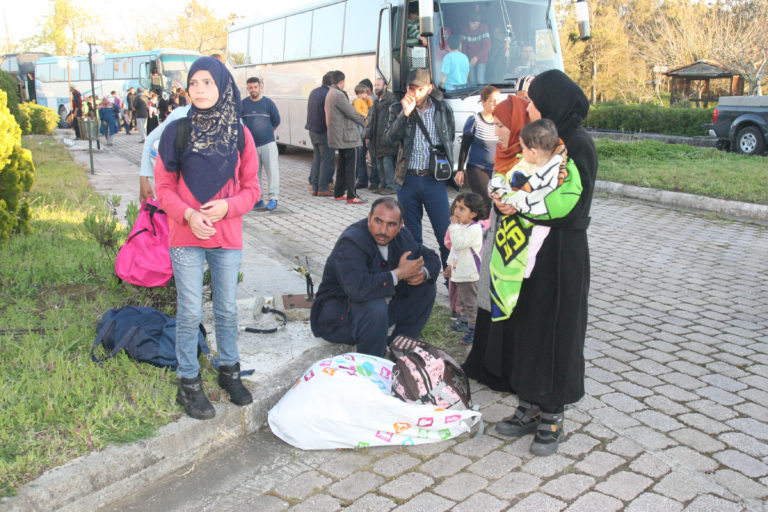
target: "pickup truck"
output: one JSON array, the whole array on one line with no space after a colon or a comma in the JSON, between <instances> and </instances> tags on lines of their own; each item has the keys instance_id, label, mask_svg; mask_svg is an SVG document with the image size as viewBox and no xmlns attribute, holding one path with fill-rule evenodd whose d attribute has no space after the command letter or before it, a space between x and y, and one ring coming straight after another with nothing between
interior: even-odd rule
<instances>
[{"instance_id":1,"label":"pickup truck","mask_svg":"<svg viewBox=\"0 0 768 512\"><path fill-rule=\"evenodd\" d=\"M724 96L719 98L718 105L714 111L712 124L704 125L710 135L718 138L717 148L752 155L762 155L766 150L768 139L768 96Z\"/></svg>"}]
</instances>

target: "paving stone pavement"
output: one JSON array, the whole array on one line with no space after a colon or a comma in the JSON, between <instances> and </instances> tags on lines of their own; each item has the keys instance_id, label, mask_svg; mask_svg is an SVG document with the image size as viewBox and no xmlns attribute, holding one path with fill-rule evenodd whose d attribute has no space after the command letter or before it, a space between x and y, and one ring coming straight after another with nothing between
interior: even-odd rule
<instances>
[{"instance_id":1,"label":"paving stone pavement","mask_svg":"<svg viewBox=\"0 0 768 512\"><path fill-rule=\"evenodd\" d=\"M299 451L279 441L266 428L216 459L120 505L120 510L137 510L148 503L174 510L259 510L488 511L559 510L698 511L765 510L768 493L768 227L723 220L626 200L596 197L590 231L592 279L586 349L586 396L565 411L567 437L556 455L539 459L528 453L532 435L514 440L497 435L491 424L512 413L517 399L473 383L472 392L487 422L485 435L414 447L377 448L360 451ZM310 196L306 186L311 154L291 153L280 156L281 199L274 213L252 212L245 217L245 230L271 241L284 256L308 256L318 282L324 261L342 228L367 214L368 208ZM138 163L138 135L118 135L111 149ZM437 247L431 228L425 223L425 244ZM210 465L229 468L224 477L212 478L213 471ZM363 190L362 198L378 197ZM253 465L255 452L263 454Z\"/></svg>"}]
</instances>

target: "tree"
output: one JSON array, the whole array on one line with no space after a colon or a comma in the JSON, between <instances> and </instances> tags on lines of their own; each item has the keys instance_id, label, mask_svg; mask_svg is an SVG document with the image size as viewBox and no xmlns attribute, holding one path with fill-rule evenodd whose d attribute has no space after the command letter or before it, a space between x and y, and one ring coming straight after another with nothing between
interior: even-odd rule
<instances>
[{"instance_id":1,"label":"tree","mask_svg":"<svg viewBox=\"0 0 768 512\"><path fill-rule=\"evenodd\" d=\"M172 47L182 49L195 50L204 55L215 53L223 54L226 47L227 29L234 19L234 15L230 15L229 19L216 18L210 8L201 5L197 0L192 0L185 6L183 14L172 20L163 20L153 26L148 27L147 31L137 35L137 40L140 48ZM168 27L173 27L169 31Z\"/></svg>"},{"instance_id":2,"label":"tree","mask_svg":"<svg viewBox=\"0 0 768 512\"><path fill-rule=\"evenodd\" d=\"M49 0L53 11L43 20L41 29L39 34L22 41L23 47L38 47L58 55L74 55L77 43L83 41L96 42L101 40L98 33L101 25L98 16L93 15L86 9L75 4L70 0Z\"/></svg>"}]
</instances>

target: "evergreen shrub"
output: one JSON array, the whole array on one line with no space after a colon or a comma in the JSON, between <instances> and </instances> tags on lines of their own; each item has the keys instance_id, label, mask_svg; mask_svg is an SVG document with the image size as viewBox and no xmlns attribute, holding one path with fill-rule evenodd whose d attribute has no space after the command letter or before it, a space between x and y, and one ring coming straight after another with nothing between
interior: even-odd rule
<instances>
[{"instance_id":1,"label":"evergreen shrub","mask_svg":"<svg viewBox=\"0 0 768 512\"><path fill-rule=\"evenodd\" d=\"M7 97L7 102L6 106L11 113L18 124L23 127L23 122L22 115L19 108L19 100L18 81L13 75L8 72L0 70L0 90L6 91Z\"/></svg>"},{"instance_id":2,"label":"evergreen shrub","mask_svg":"<svg viewBox=\"0 0 768 512\"><path fill-rule=\"evenodd\" d=\"M21 129L9 110L7 106L7 95L4 91L0 91L0 243L6 240L14 233L26 233L29 229L30 211L29 204L25 196L31 188L34 178L34 168L31 152L21 147Z\"/></svg>"},{"instance_id":3,"label":"evergreen shrub","mask_svg":"<svg viewBox=\"0 0 768 512\"><path fill-rule=\"evenodd\" d=\"M57 125L59 120L59 116L55 110L33 103L24 103L20 105L20 109L22 116L26 118L26 126L20 124L22 129L22 134L52 134L54 129Z\"/></svg>"},{"instance_id":4,"label":"evergreen shrub","mask_svg":"<svg viewBox=\"0 0 768 512\"><path fill-rule=\"evenodd\" d=\"M664 107L648 104L631 105L599 104L590 108L589 114L583 124L587 127L630 132L642 132L686 136L706 135L706 131L700 125L712 122L713 108L707 109Z\"/></svg>"}]
</instances>

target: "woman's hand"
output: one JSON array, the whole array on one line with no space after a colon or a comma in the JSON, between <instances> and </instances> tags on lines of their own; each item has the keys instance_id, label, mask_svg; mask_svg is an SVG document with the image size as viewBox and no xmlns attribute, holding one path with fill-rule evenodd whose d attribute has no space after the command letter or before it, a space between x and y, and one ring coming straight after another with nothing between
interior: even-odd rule
<instances>
[{"instance_id":1,"label":"woman's hand","mask_svg":"<svg viewBox=\"0 0 768 512\"><path fill-rule=\"evenodd\" d=\"M187 216L187 221L194 235L201 240L207 240L216 233L216 229L213 227L213 223L208 216L196 210L192 210Z\"/></svg>"},{"instance_id":2,"label":"woman's hand","mask_svg":"<svg viewBox=\"0 0 768 512\"><path fill-rule=\"evenodd\" d=\"M493 194L495 195L491 196L497 209L504 215L511 215L517 213L517 211L514 206L504 203L501 200L497 194Z\"/></svg>"},{"instance_id":3,"label":"woman's hand","mask_svg":"<svg viewBox=\"0 0 768 512\"><path fill-rule=\"evenodd\" d=\"M463 187L464 183L465 176L465 172L462 170L458 170L455 176L454 177L454 181L459 187Z\"/></svg>"},{"instance_id":4,"label":"woman's hand","mask_svg":"<svg viewBox=\"0 0 768 512\"><path fill-rule=\"evenodd\" d=\"M200 211L214 223L224 218L228 210L228 202L224 199L218 199L216 200L210 201L202 205Z\"/></svg>"}]
</instances>

